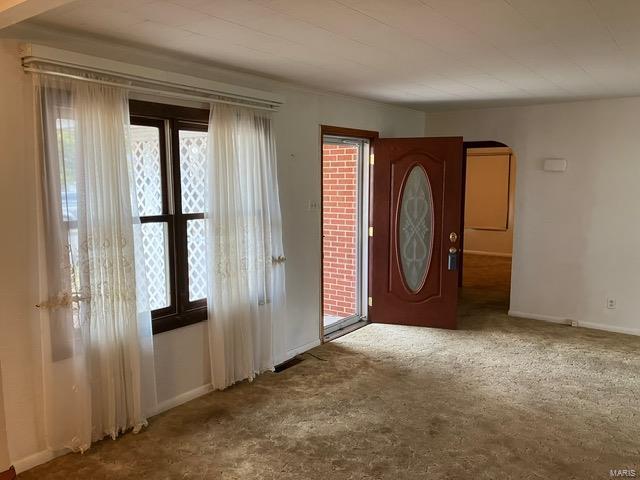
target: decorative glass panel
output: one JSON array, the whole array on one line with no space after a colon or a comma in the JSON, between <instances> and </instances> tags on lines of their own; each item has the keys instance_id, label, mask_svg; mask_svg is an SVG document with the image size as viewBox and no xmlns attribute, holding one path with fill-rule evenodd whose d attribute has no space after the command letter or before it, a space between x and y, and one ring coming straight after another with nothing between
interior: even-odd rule
<instances>
[{"instance_id":1,"label":"decorative glass panel","mask_svg":"<svg viewBox=\"0 0 640 480\"><path fill-rule=\"evenodd\" d=\"M138 214L142 216L159 215L163 213L162 198L162 178L161 174L160 137L158 128L149 126L131 125L131 142L132 146L134 175L138 208Z\"/></svg>"},{"instance_id":2,"label":"decorative glass panel","mask_svg":"<svg viewBox=\"0 0 640 480\"><path fill-rule=\"evenodd\" d=\"M187 242L188 264L189 296L189 300L193 301L206 298L207 292L206 267L205 238L205 227L203 219L187 220Z\"/></svg>"},{"instance_id":3,"label":"decorative glass panel","mask_svg":"<svg viewBox=\"0 0 640 480\"><path fill-rule=\"evenodd\" d=\"M422 167L416 165L411 169L402 192L399 220L399 251L404 279L407 286L413 293L419 291L423 284L428 271L430 261L433 238L432 218L433 214L433 203L430 184L425 171Z\"/></svg>"},{"instance_id":4,"label":"decorative glass panel","mask_svg":"<svg viewBox=\"0 0 640 480\"><path fill-rule=\"evenodd\" d=\"M167 223L143 223L141 226L143 250L144 255L148 288L150 309L154 310L166 307L170 305L169 292L169 275L168 244L167 240L168 236L167 227Z\"/></svg>"},{"instance_id":5,"label":"decorative glass panel","mask_svg":"<svg viewBox=\"0 0 640 480\"><path fill-rule=\"evenodd\" d=\"M205 198L204 194L205 184L205 156L207 140L207 131L201 131L179 130L180 159L180 167L182 202L182 213L200 213L205 211Z\"/></svg>"}]
</instances>

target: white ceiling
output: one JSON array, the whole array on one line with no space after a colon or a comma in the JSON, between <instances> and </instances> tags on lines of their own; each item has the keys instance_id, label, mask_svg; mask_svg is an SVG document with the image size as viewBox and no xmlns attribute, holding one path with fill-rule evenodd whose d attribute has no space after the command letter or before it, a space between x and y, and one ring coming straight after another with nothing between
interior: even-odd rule
<instances>
[{"instance_id":1,"label":"white ceiling","mask_svg":"<svg viewBox=\"0 0 640 480\"><path fill-rule=\"evenodd\" d=\"M37 22L178 53L198 59L327 90L426 109L539 102L612 96L640 95L640 0L79 0L50 11L35 18Z\"/></svg>"}]
</instances>

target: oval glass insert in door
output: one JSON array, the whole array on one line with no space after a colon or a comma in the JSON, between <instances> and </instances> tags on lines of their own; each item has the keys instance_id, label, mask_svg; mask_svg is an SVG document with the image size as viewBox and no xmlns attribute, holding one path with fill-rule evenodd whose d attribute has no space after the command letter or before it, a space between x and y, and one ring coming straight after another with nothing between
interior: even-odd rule
<instances>
[{"instance_id":1,"label":"oval glass insert in door","mask_svg":"<svg viewBox=\"0 0 640 480\"><path fill-rule=\"evenodd\" d=\"M414 165L410 171L401 194L400 210L398 218L398 246L399 250L398 254L402 268L402 273L405 284L412 293L417 293L422 287L429 269L433 240L433 202L430 184L425 170L420 165Z\"/></svg>"}]
</instances>

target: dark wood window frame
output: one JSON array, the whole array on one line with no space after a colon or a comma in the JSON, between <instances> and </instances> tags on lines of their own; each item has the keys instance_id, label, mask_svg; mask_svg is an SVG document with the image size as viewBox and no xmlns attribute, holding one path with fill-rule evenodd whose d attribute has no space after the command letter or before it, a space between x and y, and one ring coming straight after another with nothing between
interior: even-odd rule
<instances>
[{"instance_id":1,"label":"dark wood window frame","mask_svg":"<svg viewBox=\"0 0 640 480\"><path fill-rule=\"evenodd\" d=\"M187 221L204 218L204 213L182 213L181 196L179 130L207 131L209 114L208 110L132 100L129 105L131 124L158 127L160 134L161 176L162 184L162 214L141 217L141 223L166 223L168 234L168 249L170 296L170 306L152 311L153 334L161 333L207 320L206 298L190 302L189 297L187 236Z\"/></svg>"}]
</instances>

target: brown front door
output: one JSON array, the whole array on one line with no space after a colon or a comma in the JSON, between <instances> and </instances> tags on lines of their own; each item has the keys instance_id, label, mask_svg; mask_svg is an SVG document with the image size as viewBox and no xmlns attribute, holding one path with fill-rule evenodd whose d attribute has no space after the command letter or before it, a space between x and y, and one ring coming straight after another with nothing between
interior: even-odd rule
<instances>
[{"instance_id":1,"label":"brown front door","mask_svg":"<svg viewBox=\"0 0 640 480\"><path fill-rule=\"evenodd\" d=\"M447 328L456 328L457 290L457 264L459 260L460 222L461 210L463 141L461 137L440 138L379 139L374 142L375 160L373 170L373 182L371 223L372 229L370 260L370 297L369 318L372 322Z\"/></svg>"}]
</instances>

